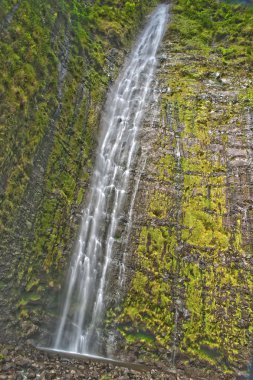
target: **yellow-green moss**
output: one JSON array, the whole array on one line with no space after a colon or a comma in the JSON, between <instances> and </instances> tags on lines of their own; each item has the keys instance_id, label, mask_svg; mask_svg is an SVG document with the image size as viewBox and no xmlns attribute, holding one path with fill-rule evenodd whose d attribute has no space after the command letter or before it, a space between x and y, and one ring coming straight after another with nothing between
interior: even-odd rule
<instances>
[{"instance_id":1,"label":"yellow-green moss","mask_svg":"<svg viewBox=\"0 0 253 380\"><path fill-rule=\"evenodd\" d=\"M203 0L189 1L179 0L174 3L170 27L163 44L168 50L169 64L160 71L160 83L170 90L163 93L161 99L161 131L154 146L157 151L155 186L148 193L146 211L152 226L141 227L136 252L139 264L121 313L118 319L119 328L127 342L133 343L132 336L135 331L150 330L154 333L153 347L160 345L171 351L176 349L219 369L224 373L232 373L234 366L246 365L250 354L253 310L251 300L253 296L252 268L242 266L243 258L251 249L244 243L241 211L232 216L228 215L230 205L229 194L237 184L228 183L228 145L230 129L234 124L244 130L243 117L253 103L249 84L252 79L252 42L249 38L252 28L253 8L213 1L207 2ZM226 94L215 101L215 95L224 90ZM247 136L240 136L242 147L247 143ZM248 83L247 87L241 89L237 83ZM180 158L175 152L179 140ZM132 328L127 337L128 325L131 321ZM221 82L222 77L229 78L228 82ZM160 227L158 219L162 219L164 227Z\"/></svg>"},{"instance_id":2,"label":"yellow-green moss","mask_svg":"<svg viewBox=\"0 0 253 380\"><path fill-rule=\"evenodd\" d=\"M96 145L100 113L110 81L114 79L124 55L123 50L129 47L147 12L155 5L156 1L135 1L127 2L118 0L83 2L78 0L57 2L50 0L46 2L25 0L20 2L18 7L13 8L17 2L13 0L2 0L0 9L1 63L0 94L1 101L0 134L1 150L0 161L3 177L1 193L1 216L0 227L4 234L3 243L3 251L8 259L16 251L11 270L5 266L10 277L5 281L13 283L13 296L15 300L9 302L18 304L20 299L25 299L27 304L22 305L21 317L29 318L30 293L39 294L41 298L41 306L48 297L47 284L54 278L54 289L58 288L62 271L66 264L77 226L74 222L76 209L83 203L90 173L93 162L92 157ZM13 244L12 236L19 236ZM13 11L13 17L7 17Z\"/></svg>"}]
</instances>

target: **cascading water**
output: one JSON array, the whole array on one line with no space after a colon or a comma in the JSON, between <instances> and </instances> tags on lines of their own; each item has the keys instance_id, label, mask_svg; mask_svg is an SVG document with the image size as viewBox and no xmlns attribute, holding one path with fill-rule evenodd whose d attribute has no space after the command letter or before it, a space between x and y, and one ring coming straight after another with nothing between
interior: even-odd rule
<instances>
[{"instance_id":1,"label":"cascading water","mask_svg":"<svg viewBox=\"0 0 253 380\"><path fill-rule=\"evenodd\" d=\"M126 208L127 192L132 169L135 163L138 144L138 132L150 95L151 84L156 66L156 54L167 24L168 5L159 5L151 16L148 22L113 89L109 94L101 124L102 135L100 141L87 206L83 212L82 222L78 239L71 263L62 313L57 329L53 349L79 353L100 354L99 343L101 339L99 329L105 313L109 276L115 253L115 246L118 231L123 212ZM123 283L125 270L123 260L120 268L117 272L117 286ZM128 213L131 214L131 208L134 203L130 201Z\"/></svg>"}]
</instances>

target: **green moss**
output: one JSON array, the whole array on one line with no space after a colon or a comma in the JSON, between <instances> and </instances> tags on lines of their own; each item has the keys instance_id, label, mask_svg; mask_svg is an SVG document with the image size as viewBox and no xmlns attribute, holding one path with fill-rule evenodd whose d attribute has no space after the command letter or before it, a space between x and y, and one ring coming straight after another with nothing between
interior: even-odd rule
<instances>
[{"instance_id":1,"label":"green moss","mask_svg":"<svg viewBox=\"0 0 253 380\"><path fill-rule=\"evenodd\" d=\"M36 294L29 294L29 296L27 296L24 298L22 298L18 304L18 307L22 307L27 305L30 302L34 302L39 300L40 298L40 296Z\"/></svg>"},{"instance_id":2,"label":"green moss","mask_svg":"<svg viewBox=\"0 0 253 380\"><path fill-rule=\"evenodd\" d=\"M50 0L46 2L23 0L19 5L12 20L1 28L0 56L1 64L0 93L1 102L0 132L1 150L0 159L3 175L3 190L1 194L1 217L0 226L4 233L3 244L7 259L16 252L6 281L12 283L13 304L18 305L20 318L28 318L35 307L31 294L38 295L41 306L46 299L49 304L59 286L62 271L67 262L77 227L75 215L84 199L90 172L93 165L93 152L96 146L100 113L109 84L116 75L119 65L123 59L123 49L129 47L146 14L155 5L157 1L140 1L122 2L118 0L83 2L78 0L57 2ZM1 4L0 14L1 20L11 11L16 1L4 0ZM114 60L113 72L108 66L108 58ZM51 283L54 278L52 289L45 285ZM14 244L12 236L18 236Z\"/></svg>"},{"instance_id":3,"label":"green moss","mask_svg":"<svg viewBox=\"0 0 253 380\"><path fill-rule=\"evenodd\" d=\"M172 254L174 245L173 239L170 240L168 231L164 228L143 228L140 239L140 244L138 248L138 252L140 259L140 264L144 271L137 271L132 283L132 290L124 308L124 312L118 320L119 326L123 325L121 332L126 336L129 343L133 341L142 341L142 337L138 334L133 335L131 332L129 337L128 329L124 327L126 322L130 320L135 329L152 331L155 336L156 341L167 345L171 338L173 319L173 312L167 312L171 309L172 301L170 294L171 292L171 280L164 282L164 275L169 273L173 264L173 258L169 255Z\"/></svg>"},{"instance_id":4,"label":"green moss","mask_svg":"<svg viewBox=\"0 0 253 380\"><path fill-rule=\"evenodd\" d=\"M112 379L112 375L108 374L110 375L104 374L103 374L100 379L101 380L111 380Z\"/></svg>"},{"instance_id":5,"label":"green moss","mask_svg":"<svg viewBox=\"0 0 253 380\"><path fill-rule=\"evenodd\" d=\"M245 243L241 211L230 216L232 194L236 193L236 185L227 181L230 175L227 150L231 143L230 128L234 125L244 131L243 117L252 103L250 85L252 78L252 43L244 34L250 33L253 17L253 8L212 1L207 3L203 0L190 1L177 0L173 6L173 15L164 45L168 50L170 61L160 72L160 83L171 90L162 94L160 130L154 144L157 155L155 175L149 189L145 211L148 216L148 226L141 226L136 251L138 266L118 320L119 329L129 345L136 343L135 333L147 329L154 333L153 350L158 344L171 351L179 350L192 359L201 360L208 367L217 368L225 374L232 374L234 367L246 366L249 359L252 328L252 289L251 267L246 270L241 265L242 259L251 249ZM237 138L243 147L248 145L246 136ZM215 94L226 90L228 95L215 100ZM243 90L238 87L238 83L248 83ZM175 151L180 144L180 157ZM229 78L229 82L222 82L222 77Z\"/></svg>"},{"instance_id":6,"label":"green moss","mask_svg":"<svg viewBox=\"0 0 253 380\"><path fill-rule=\"evenodd\" d=\"M128 332L124 334L127 342L131 344L132 343L139 342L144 343L150 345L153 343L154 339L151 335L141 332L132 334Z\"/></svg>"},{"instance_id":7,"label":"green moss","mask_svg":"<svg viewBox=\"0 0 253 380\"><path fill-rule=\"evenodd\" d=\"M149 212L149 216L152 217L156 217L160 219L166 218L168 209L169 207L169 201L167 195L162 193L159 191L155 192L157 193L151 195L150 207Z\"/></svg>"}]
</instances>

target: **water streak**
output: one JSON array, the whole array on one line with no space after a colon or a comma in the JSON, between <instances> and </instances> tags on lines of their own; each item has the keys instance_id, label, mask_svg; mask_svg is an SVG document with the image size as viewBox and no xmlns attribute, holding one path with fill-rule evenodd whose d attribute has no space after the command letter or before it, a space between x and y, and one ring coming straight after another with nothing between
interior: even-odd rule
<instances>
[{"instance_id":1,"label":"water streak","mask_svg":"<svg viewBox=\"0 0 253 380\"><path fill-rule=\"evenodd\" d=\"M148 22L113 89L109 94L101 124L102 135L100 141L91 188L86 208L84 211L78 241L73 255L69 272L64 304L62 310L62 315L57 328L54 348L80 353L92 353L101 354L101 338L100 327L108 302L109 279L115 256L115 244L118 240L119 228L122 224L125 209L130 207L130 215L133 204L127 205L129 180L136 160L136 155L138 148L138 132L149 100L151 87L156 66L156 54L167 24L168 5L159 5L151 16ZM118 278L116 282L119 287L123 282L124 270L119 269L117 274Z\"/></svg>"}]
</instances>

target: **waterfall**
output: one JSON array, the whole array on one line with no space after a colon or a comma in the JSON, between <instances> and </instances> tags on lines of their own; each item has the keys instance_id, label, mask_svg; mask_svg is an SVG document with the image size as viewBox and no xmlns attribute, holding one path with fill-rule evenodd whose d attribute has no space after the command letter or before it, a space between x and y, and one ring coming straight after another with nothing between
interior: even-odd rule
<instances>
[{"instance_id":1,"label":"waterfall","mask_svg":"<svg viewBox=\"0 0 253 380\"><path fill-rule=\"evenodd\" d=\"M54 349L80 353L101 354L99 343L102 339L100 329L107 306L109 277L114 272L115 258L115 249L123 214L128 208L128 215L132 215L133 202L128 198L128 188L132 170L136 161L138 146L138 134L149 99L156 66L156 54L167 24L168 6L163 4L158 6L150 17L144 30L140 36L117 81L109 93L101 123L101 133L94 171L86 206L83 212L81 227L69 270L61 317L57 326ZM122 262L120 269L116 271L117 277L114 286L120 286L124 281L123 277L125 272Z\"/></svg>"}]
</instances>

